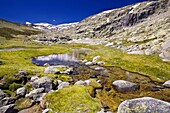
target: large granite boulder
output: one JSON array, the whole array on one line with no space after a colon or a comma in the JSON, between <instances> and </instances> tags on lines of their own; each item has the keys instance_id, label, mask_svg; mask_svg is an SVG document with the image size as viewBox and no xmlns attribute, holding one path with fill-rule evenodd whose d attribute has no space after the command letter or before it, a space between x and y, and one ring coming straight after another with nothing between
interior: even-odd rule
<instances>
[{"instance_id":1,"label":"large granite boulder","mask_svg":"<svg viewBox=\"0 0 170 113\"><path fill-rule=\"evenodd\" d=\"M170 113L170 103L160 100L148 97L144 97L142 98L138 98L130 100L127 100L121 103L118 108L118 112L116 113Z\"/></svg>"},{"instance_id":2,"label":"large granite boulder","mask_svg":"<svg viewBox=\"0 0 170 113\"><path fill-rule=\"evenodd\" d=\"M33 84L33 88L35 89L40 88L44 88L46 93L47 92L48 92L53 89L54 85L53 83L53 79L49 77L44 77L40 78L34 81Z\"/></svg>"},{"instance_id":3,"label":"large granite boulder","mask_svg":"<svg viewBox=\"0 0 170 113\"><path fill-rule=\"evenodd\" d=\"M139 90L140 87L138 87L140 86L135 83L133 83L128 81L122 80L117 80L112 83L112 84L115 89L120 92L124 92L135 91Z\"/></svg>"}]
</instances>

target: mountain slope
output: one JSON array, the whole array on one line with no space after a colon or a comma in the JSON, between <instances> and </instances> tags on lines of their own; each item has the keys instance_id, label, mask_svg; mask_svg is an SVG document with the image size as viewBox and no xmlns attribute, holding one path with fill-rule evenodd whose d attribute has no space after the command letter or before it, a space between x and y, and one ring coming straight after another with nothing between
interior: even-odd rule
<instances>
[{"instance_id":1,"label":"mountain slope","mask_svg":"<svg viewBox=\"0 0 170 113\"><path fill-rule=\"evenodd\" d=\"M41 32L37 30L30 27L29 26L17 23L15 23L2 19L0 19L0 38L12 39L13 38L17 37L17 35L31 35L38 34Z\"/></svg>"}]
</instances>

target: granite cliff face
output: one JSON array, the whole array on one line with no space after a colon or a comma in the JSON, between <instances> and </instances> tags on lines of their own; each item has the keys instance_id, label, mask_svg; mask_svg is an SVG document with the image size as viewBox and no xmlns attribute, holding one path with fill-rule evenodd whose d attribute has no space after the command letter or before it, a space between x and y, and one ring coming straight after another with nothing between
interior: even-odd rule
<instances>
[{"instance_id":1,"label":"granite cliff face","mask_svg":"<svg viewBox=\"0 0 170 113\"><path fill-rule=\"evenodd\" d=\"M93 15L73 25L68 23L67 27L60 25L60 29L58 28L50 32L46 32L43 36L39 36L37 39L40 41L54 42L58 42L62 43L67 41L71 42L84 43L89 43L93 42L92 44L108 43L107 46L111 46L119 48L126 52L130 54L144 54L149 55L162 52L162 45L167 42L170 35L170 0L158 0L156 1L148 1L139 3L121 8L105 11L95 15ZM165 55L160 56L164 59ZM89 41L83 41L85 40L91 40ZM98 40L94 43L94 40Z\"/></svg>"}]
</instances>

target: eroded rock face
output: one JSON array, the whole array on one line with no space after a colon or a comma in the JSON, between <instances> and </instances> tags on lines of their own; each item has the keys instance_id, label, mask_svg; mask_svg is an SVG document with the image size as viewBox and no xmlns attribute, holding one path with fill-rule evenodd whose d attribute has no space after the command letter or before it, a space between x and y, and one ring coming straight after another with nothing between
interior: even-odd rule
<instances>
[{"instance_id":1,"label":"eroded rock face","mask_svg":"<svg viewBox=\"0 0 170 113\"><path fill-rule=\"evenodd\" d=\"M129 100L127 100L121 103L118 108L118 112L116 113L169 113L170 109L170 103L160 100L148 97L142 97L144 98L140 98Z\"/></svg>"},{"instance_id":2,"label":"eroded rock face","mask_svg":"<svg viewBox=\"0 0 170 113\"><path fill-rule=\"evenodd\" d=\"M120 92L126 92L135 91L139 90L140 86L135 83L129 82L130 81L121 80L117 80L112 83L112 84L115 89Z\"/></svg>"},{"instance_id":3,"label":"eroded rock face","mask_svg":"<svg viewBox=\"0 0 170 113\"><path fill-rule=\"evenodd\" d=\"M53 84L54 86L53 81L53 79L49 77L44 77L40 78L34 81L33 84L33 88L37 89L38 88L44 88L45 92L48 92L53 89Z\"/></svg>"},{"instance_id":4,"label":"eroded rock face","mask_svg":"<svg viewBox=\"0 0 170 113\"><path fill-rule=\"evenodd\" d=\"M164 60L162 61L170 61L170 38L169 40L165 42L162 46L162 52L159 56Z\"/></svg>"}]
</instances>

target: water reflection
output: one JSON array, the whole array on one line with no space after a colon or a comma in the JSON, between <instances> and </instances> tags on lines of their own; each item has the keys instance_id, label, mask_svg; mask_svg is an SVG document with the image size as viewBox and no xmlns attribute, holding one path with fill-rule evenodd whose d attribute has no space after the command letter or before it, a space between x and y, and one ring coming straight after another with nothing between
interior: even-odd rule
<instances>
[{"instance_id":1,"label":"water reflection","mask_svg":"<svg viewBox=\"0 0 170 113\"><path fill-rule=\"evenodd\" d=\"M65 54L54 54L46 56L41 56L34 58L31 59L33 63L37 65L42 66L47 63L50 65L73 65L77 63L78 63L79 60L84 58L89 50L90 49L81 48L83 49L74 49L73 52Z\"/></svg>"}]
</instances>

